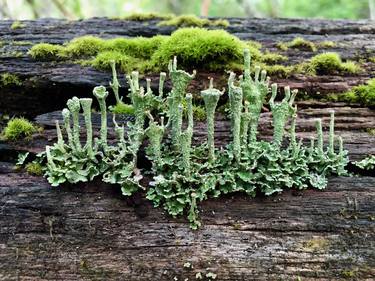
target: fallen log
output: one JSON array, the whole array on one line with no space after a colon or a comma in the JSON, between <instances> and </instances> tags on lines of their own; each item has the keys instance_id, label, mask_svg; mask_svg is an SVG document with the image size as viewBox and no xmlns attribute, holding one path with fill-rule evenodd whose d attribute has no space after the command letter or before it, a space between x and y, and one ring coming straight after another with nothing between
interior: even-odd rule
<instances>
[{"instance_id":1,"label":"fallen log","mask_svg":"<svg viewBox=\"0 0 375 281\"><path fill-rule=\"evenodd\" d=\"M238 194L204 202L200 208L203 225L199 231L192 231L183 219L174 219L165 215L161 209L155 209L138 195L128 199L120 195L119 187L105 185L98 182L73 186L51 188L44 179L11 173L0 175L0 279L5 280L184 280L194 280L199 272L204 277L209 273L217 275L216 280L337 280L373 280L375 276L375 178L368 177L354 178L331 178L328 188L323 191L308 190L303 192L287 191L280 195L270 197L250 199L242 194Z\"/></svg>"}]
</instances>

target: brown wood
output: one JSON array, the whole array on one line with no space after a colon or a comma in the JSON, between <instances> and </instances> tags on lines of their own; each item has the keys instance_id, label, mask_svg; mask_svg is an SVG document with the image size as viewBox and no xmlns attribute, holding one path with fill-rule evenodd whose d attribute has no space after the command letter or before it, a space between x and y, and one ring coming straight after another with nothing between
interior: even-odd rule
<instances>
[{"instance_id":1,"label":"brown wood","mask_svg":"<svg viewBox=\"0 0 375 281\"><path fill-rule=\"evenodd\" d=\"M51 188L44 179L12 173L0 176L0 280L176 280L195 280L196 273L201 272L203 276L210 272L217 275L217 280L325 280L375 280L375 177L351 178L331 178L328 189L321 191L310 190L302 192L287 191L280 195L264 198L251 199L241 194L204 202L199 209L203 225L199 231L192 231L185 220L168 217L161 209L155 208L138 196L128 199L121 196L118 187L105 185L98 182L74 186ZM186 262L192 263L193 269L183 267Z\"/></svg>"}]
</instances>

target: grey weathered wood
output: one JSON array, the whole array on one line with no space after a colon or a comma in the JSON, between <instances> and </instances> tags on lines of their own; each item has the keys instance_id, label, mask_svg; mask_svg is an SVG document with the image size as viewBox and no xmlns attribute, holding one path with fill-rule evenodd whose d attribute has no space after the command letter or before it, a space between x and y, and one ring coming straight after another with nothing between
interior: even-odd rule
<instances>
[{"instance_id":1,"label":"grey weathered wood","mask_svg":"<svg viewBox=\"0 0 375 281\"><path fill-rule=\"evenodd\" d=\"M252 199L240 194L204 202L200 208L203 225L199 231L191 231L183 218L174 219L165 215L161 209L155 209L139 196L127 199L120 195L119 187L105 185L98 182L57 188L51 188L43 179L17 174L0 175L0 280L171 280L175 277L179 280L195 280L195 274L201 271L203 275L209 272L217 274L217 280L297 280L298 276L302 280L375 280L375 178L368 177L356 178L331 178L327 189L323 191L310 190L302 192L287 191L277 196ZM193 269L184 268L185 262L191 262Z\"/></svg>"},{"instance_id":2,"label":"grey weathered wood","mask_svg":"<svg viewBox=\"0 0 375 281\"><path fill-rule=\"evenodd\" d=\"M75 37L89 34L107 38L122 36L134 37L139 36L152 36L156 34L169 34L174 31L175 27L157 27L157 21L141 22L100 18L78 21L70 21L50 19L43 19L35 21L24 21L25 27L13 30L10 28L12 21L0 21L0 40L3 44L0 50L0 73L7 72L19 75L23 81L23 87L8 87L1 89L0 110L4 112L22 114L30 117L64 107L65 100L74 95L81 96L91 96L92 87L100 84L107 85L111 77L111 73L94 70L90 67L85 67L67 62L42 62L31 59L27 54L32 44L43 42L63 44ZM344 91L355 85L363 83L374 75L374 63L365 61L375 54L375 27L371 21L338 21L316 20L272 19L245 19L233 18L229 20L231 24L226 30L244 40L255 40L263 43L263 50L278 51L275 47L278 41L290 41L296 37L301 36L316 43L328 40L334 41L338 45L330 49L321 49L317 52L330 51L335 51L340 53L344 59L365 60L363 64L364 72L357 75L341 76L322 76L310 77L302 75L295 75L287 79L272 78L272 82L279 82L281 86L288 84L293 88L297 88L310 94L318 92L322 95ZM295 64L311 57L316 53L305 51L288 50L285 54L289 59L287 64ZM214 74L198 71L201 75L195 84L194 91L199 90L208 77ZM29 41L31 45L19 45L15 43ZM151 75L155 83L158 76ZM126 95L126 86L121 93ZM125 85L125 80L121 79L121 83Z\"/></svg>"}]
</instances>

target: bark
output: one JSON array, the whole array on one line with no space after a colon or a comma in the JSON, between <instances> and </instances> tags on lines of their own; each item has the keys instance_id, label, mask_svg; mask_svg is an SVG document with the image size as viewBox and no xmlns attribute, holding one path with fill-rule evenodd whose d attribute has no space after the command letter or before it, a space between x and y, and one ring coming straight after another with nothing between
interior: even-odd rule
<instances>
[{"instance_id":1,"label":"bark","mask_svg":"<svg viewBox=\"0 0 375 281\"><path fill-rule=\"evenodd\" d=\"M50 19L44 19L33 21L23 21L24 27L17 29L10 29L12 21L1 21L0 26L0 41L2 42L0 60L0 73L6 72L18 75L24 84L20 87L5 87L1 88L0 112L4 112L32 117L38 114L60 109L68 98L72 96L91 96L92 88L100 84L107 86L111 78L111 72L96 71L92 68L66 62L42 62L31 59L27 53L32 44L43 42L61 44L70 40L75 37L89 34L98 36L103 38L144 36L148 37L158 34L169 34L174 31L175 27L157 27L157 20L152 20L145 23L141 22L100 18L94 18L89 20L73 21ZM297 88L310 94L318 92L322 95L329 93L340 92L347 90L354 85L361 84L372 77L375 67L373 62L367 62L367 58L374 56L375 28L371 21L357 21L339 20L335 21L321 20L275 19L251 19L229 18L230 25L226 30L244 40L254 40L263 44L263 50L277 51L276 44L282 41L289 41L299 36L317 43L328 40L338 43L336 47L328 49L319 49L319 52L326 51L339 52L343 58L356 60L363 59L364 72L353 76L319 76L313 77L301 75L295 75L287 79L279 79L275 77L271 80L281 85L290 84L292 88ZM316 54L308 51L298 51L291 49L284 53L289 57L287 64L295 64L307 59ZM201 73L204 81L213 73ZM153 87L157 89L156 76L151 75L154 81ZM127 90L124 86L121 93L126 96ZM27 41L30 45L18 45ZM203 82L197 81L195 87ZM121 84L126 85L123 79Z\"/></svg>"}]
</instances>

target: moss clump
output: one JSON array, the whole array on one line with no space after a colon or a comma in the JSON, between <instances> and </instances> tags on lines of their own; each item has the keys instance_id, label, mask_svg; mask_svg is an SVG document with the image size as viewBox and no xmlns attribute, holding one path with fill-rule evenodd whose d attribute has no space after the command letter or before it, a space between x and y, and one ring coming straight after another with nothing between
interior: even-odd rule
<instances>
[{"instance_id":1,"label":"moss clump","mask_svg":"<svg viewBox=\"0 0 375 281\"><path fill-rule=\"evenodd\" d=\"M22 81L21 80L17 75L9 73L2 73L0 79L2 87L3 86L20 86L22 85Z\"/></svg>"},{"instance_id":2,"label":"moss clump","mask_svg":"<svg viewBox=\"0 0 375 281\"><path fill-rule=\"evenodd\" d=\"M193 116L196 121L202 121L206 120L206 111L204 107L202 106L197 105L193 105L192 109L193 111Z\"/></svg>"},{"instance_id":3,"label":"moss clump","mask_svg":"<svg viewBox=\"0 0 375 281\"><path fill-rule=\"evenodd\" d=\"M110 62L113 60L119 67L122 71L127 72L134 70L143 70L147 67L138 59L117 51L106 51L100 53L92 60L83 62L84 65L88 64L92 66L97 69L110 70L111 68Z\"/></svg>"},{"instance_id":4,"label":"moss clump","mask_svg":"<svg viewBox=\"0 0 375 281\"><path fill-rule=\"evenodd\" d=\"M322 41L324 42L320 42L318 45L319 48L333 48L337 46L335 42L331 41Z\"/></svg>"},{"instance_id":5,"label":"moss clump","mask_svg":"<svg viewBox=\"0 0 375 281\"><path fill-rule=\"evenodd\" d=\"M187 27L198 27L215 26L228 27L230 23L226 20L221 19L215 20L203 19L198 17L194 15L180 15L167 20L162 21L158 23L158 26L166 26Z\"/></svg>"},{"instance_id":6,"label":"moss clump","mask_svg":"<svg viewBox=\"0 0 375 281\"><path fill-rule=\"evenodd\" d=\"M169 39L162 44L155 52L151 59L153 66L157 66L165 68L170 58L174 56L177 56L181 67L191 68L193 66L202 66L206 69L213 70L225 69L230 62L241 62L243 49L246 44L236 37L223 30L209 30L197 28L182 28L172 33Z\"/></svg>"},{"instance_id":7,"label":"moss clump","mask_svg":"<svg viewBox=\"0 0 375 281\"><path fill-rule=\"evenodd\" d=\"M340 73L347 73L352 74L357 73L362 69L358 65L350 61L343 63L338 53L328 52L327 53L323 53L315 56L311 58L309 67L309 71L314 74L322 75Z\"/></svg>"},{"instance_id":8,"label":"moss clump","mask_svg":"<svg viewBox=\"0 0 375 281\"><path fill-rule=\"evenodd\" d=\"M352 103L359 103L365 106L375 106L375 78L368 81L367 80L367 84L353 87L351 90L345 93L340 94L331 96L330 99L334 101L342 101Z\"/></svg>"},{"instance_id":9,"label":"moss clump","mask_svg":"<svg viewBox=\"0 0 375 281\"><path fill-rule=\"evenodd\" d=\"M267 74L271 76L275 76L281 78L286 78L290 76L294 71L296 69L292 66L276 65L264 65L264 67L263 67L267 72Z\"/></svg>"},{"instance_id":10,"label":"moss clump","mask_svg":"<svg viewBox=\"0 0 375 281\"><path fill-rule=\"evenodd\" d=\"M287 46L290 48L302 50L305 50L315 52L317 49L314 43L310 41L304 39L300 37L298 37L291 41L292 42L287 43Z\"/></svg>"},{"instance_id":11,"label":"moss clump","mask_svg":"<svg viewBox=\"0 0 375 281\"><path fill-rule=\"evenodd\" d=\"M289 58L280 54L274 53L266 53L261 56L261 62L268 64L274 64L289 60L287 59Z\"/></svg>"},{"instance_id":12,"label":"moss clump","mask_svg":"<svg viewBox=\"0 0 375 281\"><path fill-rule=\"evenodd\" d=\"M103 50L105 46L105 40L104 40L100 38L89 35L85 36L84 36L76 38L70 41L59 53L60 56L64 58L78 58L88 56L92 56L96 55L99 51Z\"/></svg>"},{"instance_id":13,"label":"moss clump","mask_svg":"<svg viewBox=\"0 0 375 281\"><path fill-rule=\"evenodd\" d=\"M110 108L111 112L117 114L123 114L130 115L134 115L134 107L132 105L123 103L119 103L114 106Z\"/></svg>"},{"instance_id":14,"label":"moss clump","mask_svg":"<svg viewBox=\"0 0 375 281\"><path fill-rule=\"evenodd\" d=\"M64 47L60 45L56 45L47 43L42 43L35 45L29 50L28 54L33 58L39 60L51 60L56 59L59 55L64 49Z\"/></svg>"},{"instance_id":15,"label":"moss clump","mask_svg":"<svg viewBox=\"0 0 375 281\"><path fill-rule=\"evenodd\" d=\"M282 42L277 42L276 44L276 48L280 49L278 50L287 51L288 49L288 45L286 43Z\"/></svg>"},{"instance_id":16,"label":"moss clump","mask_svg":"<svg viewBox=\"0 0 375 281\"><path fill-rule=\"evenodd\" d=\"M150 20L161 19L166 20L171 19L175 16L173 15L166 15L154 13L134 13L132 14L121 18L125 20L138 21L146 21Z\"/></svg>"},{"instance_id":17,"label":"moss clump","mask_svg":"<svg viewBox=\"0 0 375 281\"><path fill-rule=\"evenodd\" d=\"M3 135L6 140L13 141L19 140L25 138L30 138L33 133L37 131L36 127L29 121L24 118L12 118L7 124L3 132Z\"/></svg>"},{"instance_id":18,"label":"moss clump","mask_svg":"<svg viewBox=\"0 0 375 281\"><path fill-rule=\"evenodd\" d=\"M19 21L14 21L10 27L12 30L23 28L26 26L26 25L22 23Z\"/></svg>"},{"instance_id":19,"label":"moss clump","mask_svg":"<svg viewBox=\"0 0 375 281\"><path fill-rule=\"evenodd\" d=\"M28 163L25 167L26 172L32 175L41 176L43 175L43 169L41 165L42 164L32 162L30 163Z\"/></svg>"}]
</instances>

